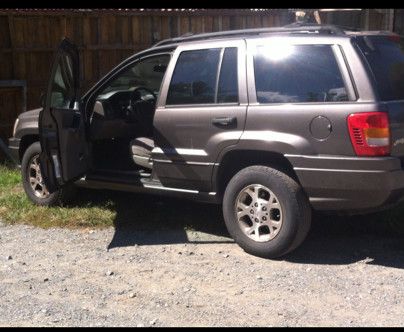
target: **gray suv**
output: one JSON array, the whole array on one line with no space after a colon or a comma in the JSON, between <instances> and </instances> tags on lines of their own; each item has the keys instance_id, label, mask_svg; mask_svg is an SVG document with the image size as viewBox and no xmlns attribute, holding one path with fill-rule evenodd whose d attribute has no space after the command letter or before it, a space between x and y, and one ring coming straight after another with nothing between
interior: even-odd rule
<instances>
[{"instance_id":1,"label":"gray suv","mask_svg":"<svg viewBox=\"0 0 404 332\"><path fill-rule=\"evenodd\" d=\"M50 205L59 203L67 197L72 185L150 193L169 194L222 204L225 222L231 236L246 252L263 257L274 258L286 254L301 244L310 229L312 209L339 212L359 213L384 208L400 201L404 196L404 59L403 42L399 35L385 32L346 31L334 26L310 25L293 25L280 28L244 30L195 35L165 40L125 60L98 82L83 96L79 95L79 62L77 48L66 39L62 42L56 55L42 108L21 114L17 120L9 146L21 164L24 186L28 197L37 204Z\"/></svg>"}]
</instances>

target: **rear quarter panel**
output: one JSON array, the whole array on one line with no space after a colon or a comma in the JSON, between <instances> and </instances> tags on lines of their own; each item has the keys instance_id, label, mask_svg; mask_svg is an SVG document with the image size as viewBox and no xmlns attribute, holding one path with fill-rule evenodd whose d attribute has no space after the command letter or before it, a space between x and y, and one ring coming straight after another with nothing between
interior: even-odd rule
<instances>
[{"instance_id":1,"label":"rear quarter panel","mask_svg":"<svg viewBox=\"0 0 404 332\"><path fill-rule=\"evenodd\" d=\"M366 69L356 51L351 38L347 37L301 36L297 37L283 37L289 44L323 44L332 45L343 77L350 96L350 101L332 102L258 104L256 96L253 57L254 51L257 45L263 45L275 37L251 39L247 40L247 73L249 102L245 130L236 148L243 149L247 148L277 152L285 154L318 155L322 154L331 155L354 156L355 154L351 143L347 126L347 118L350 113L376 111L374 90L368 76ZM320 139L313 137L310 128L311 121L319 116L327 118L331 126L331 131L328 137Z\"/></svg>"}]
</instances>

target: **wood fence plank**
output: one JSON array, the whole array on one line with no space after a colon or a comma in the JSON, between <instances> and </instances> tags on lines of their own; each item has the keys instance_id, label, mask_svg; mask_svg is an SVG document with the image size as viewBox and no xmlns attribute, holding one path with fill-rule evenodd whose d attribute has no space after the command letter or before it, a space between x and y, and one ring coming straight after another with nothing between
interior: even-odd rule
<instances>
[{"instance_id":1,"label":"wood fence plank","mask_svg":"<svg viewBox=\"0 0 404 332\"><path fill-rule=\"evenodd\" d=\"M189 32L190 32L189 20L188 16L182 16L178 19L180 20L180 25L179 36L183 35Z\"/></svg>"},{"instance_id":2,"label":"wood fence plank","mask_svg":"<svg viewBox=\"0 0 404 332\"><path fill-rule=\"evenodd\" d=\"M170 18L166 16L162 16L160 17L161 23L161 39L165 39L170 38Z\"/></svg>"},{"instance_id":3,"label":"wood fence plank","mask_svg":"<svg viewBox=\"0 0 404 332\"><path fill-rule=\"evenodd\" d=\"M132 44L140 44L141 40L140 21L140 17L133 17L131 18L132 26Z\"/></svg>"},{"instance_id":4,"label":"wood fence plank","mask_svg":"<svg viewBox=\"0 0 404 332\"><path fill-rule=\"evenodd\" d=\"M141 42L141 46L145 48L150 45L152 44L152 28L151 17L149 16L145 16L141 17L141 33L140 38Z\"/></svg>"},{"instance_id":5,"label":"wood fence plank","mask_svg":"<svg viewBox=\"0 0 404 332\"><path fill-rule=\"evenodd\" d=\"M230 30L230 20L229 16L222 16L222 23L221 30L225 31Z\"/></svg>"},{"instance_id":6,"label":"wood fence plank","mask_svg":"<svg viewBox=\"0 0 404 332\"><path fill-rule=\"evenodd\" d=\"M201 17L194 17L196 18L192 18L191 23L191 29L192 33L196 34L197 33L202 33L203 31L203 18Z\"/></svg>"},{"instance_id":7,"label":"wood fence plank","mask_svg":"<svg viewBox=\"0 0 404 332\"><path fill-rule=\"evenodd\" d=\"M127 45L130 44L130 40L129 31L130 33L129 26L129 17L119 17L119 21L121 26L121 40L123 45Z\"/></svg>"},{"instance_id":8,"label":"wood fence plank","mask_svg":"<svg viewBox=\"0 0 404 332\"><path fill-rule=\"evenodd\" d=\"M11 34L9 21L9 17L13 17L11 15L9 16L1 16L0 19L0 49L7 48L11 47L11 41L10 34Z\"/></svg>"},{"instance_id":9,"label":"wood fence plank","mask_svg":"<svg viewBox=\"0 0 404 332\"><path fill-rule=\"evenodd\" d=\"M14 47L18 47L29 46L25 44L24 35L25 25L27 20L22 17L17 17L13 15L9 15L9 24L13 25L13 30L11 38L12 38L11 42Z\"/></svg>"}]
</instances>

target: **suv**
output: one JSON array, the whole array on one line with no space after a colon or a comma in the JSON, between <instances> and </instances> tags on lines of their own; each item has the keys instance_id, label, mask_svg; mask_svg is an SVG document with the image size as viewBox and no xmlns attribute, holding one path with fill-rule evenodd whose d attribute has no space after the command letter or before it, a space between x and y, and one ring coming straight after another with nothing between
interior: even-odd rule
<instances>
[{"instance_id":1,"label":"suv","mask_svg":"<svg viewBox=\"0 0 404 332\"><path fill-rule=\"evenodd\" d=\"M149 193L172 194L222 204L225 222L231 236L247 252L261 257L274 258L286 254L301 244L310 229L312 209L339 212L359 213L384 208L404 198L404 57L402 40L398 35L382 32L356 32L343 30L335 26L309 25L232 31L188 36L165 40L125 60L98 82L83 96L79 95L79 62L77 48L66 39L62 42L56 55L42 109L21 114L16 122L10 148L21 163L24 188L29 198L37 204L46 205L56 204L64 198L72 183L83 186Z\"/></svg>"}]
</instances>

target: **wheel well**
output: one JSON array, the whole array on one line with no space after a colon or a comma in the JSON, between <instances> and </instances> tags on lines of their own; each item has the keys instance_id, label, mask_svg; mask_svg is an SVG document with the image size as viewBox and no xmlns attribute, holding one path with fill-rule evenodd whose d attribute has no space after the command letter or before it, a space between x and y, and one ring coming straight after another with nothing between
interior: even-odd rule
<instances>
[{"instance_id":1,"label":"wheel well","mask_svg":"<svg viewBox=\"0 0 404 332\"><path fill-rule=\"evenodd\" d=\"M25 152L30 145L34 143L39 141L39 135L26 135L21 138L21 139L19 147L19 157L20 161L21 161Z\"/></svg>"},{"instance_id":2,"label":"wheel well","mask_svg":"<svg viewBox=\"0 0 404 332\"><path fill-rule=\"evenodd\" d=\"M283 172L291 177L299 183L298 177L294 171L293 167L287 158L280 153L252 150L239 150L228 152L223 158L219 167L216 178L216 185L217 193L222 196L228 183L233 176L242 169L254 165L261 165L268 166Z\"/></svg>"}]
</instances>

